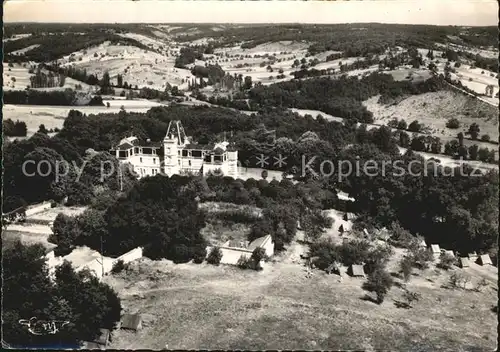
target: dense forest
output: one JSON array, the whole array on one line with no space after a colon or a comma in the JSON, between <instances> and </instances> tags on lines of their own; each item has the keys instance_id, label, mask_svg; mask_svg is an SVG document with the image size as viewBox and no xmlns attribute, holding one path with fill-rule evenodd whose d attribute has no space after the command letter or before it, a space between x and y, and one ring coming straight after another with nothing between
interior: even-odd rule
<instances>
[{"instance_id":1,"label":"dense forest","mask_svg":"<svg viewBox=\"0 0 500 352\"><path fill-rule=\"evenodd\" d=\"M91 97L84 94L79 98L77 92L69 88L63 90L45 91L41 91L29 89L24 91L18 90L12 90L4 92L3 100L4 104L17 104L40 105L73 106L74 105L94 105L103 106L102 98L98 96Z\"/></svg>"},{"instance_id":2,"label":"dense forest","mask_svg":"<svg viewBox=\"0 0 500 352\"><path fill-rule=\"evenodd\" d=\"M180 35L177 40L184 41L190 41L205 37L210 37L216 40L215 46L229 46L244 41L243 47L250 48L269 42L302 40L310 43L309 52L313 54L329 50L341 51L348 56L365 56L369 54L380 54L389 46L400 46L405 47L412 46L424 48L434 48L435 44L451 42L459 45L488 46L496 47L498 39L496 27L477 27L464 29L460 27L444 26L387 24L371 23L360 23L358 24L310 25L305 24L269 25L251 25L243 27L230 27L223 31L217 31L208 26L199 28L199 33L190 35Z\"/></svg>"},{"instance_id":3,"label":"dense forest","mask_svg":"<svg viewBox=\"0 0 500 352\"><path fill-rule=\"evenodd\" d=\"M106 41L113 43L120 43L123 45L132 45L145 50L152 50L140 42L129 38L125 38L118 35L99 28L91 31L82 33L61 31L57 33L51 33L43 32L27 37L11 41L4 42L4 61L13 62L23 62L27 61L44 62L52 61L80 50L99 45ZM28 51L22 55L14 55L10 53L22 49L34 45L39 45Z\"/></svg>"}]
</instances>

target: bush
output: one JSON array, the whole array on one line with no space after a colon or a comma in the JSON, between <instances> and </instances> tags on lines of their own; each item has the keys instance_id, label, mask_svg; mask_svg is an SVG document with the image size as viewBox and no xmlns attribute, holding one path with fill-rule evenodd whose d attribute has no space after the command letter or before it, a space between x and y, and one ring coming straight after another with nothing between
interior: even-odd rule
<instances>
[{"instance_id":1,"label":"bush","mask_svg":"<svg viewBox=\"0 0 500 352\"><path fill-rule=\"evenodd\" d=\"M207 263L214 265L219 265L223 255L222 252L219 247L214 247L210 252L207 258Z\"/></svg>"},{"instance_id":2,"label":"bush","mask_svg":"<svg viewBox=\"0 0 500 352\"><path fill-rule=\"evenodd\" d=\"M347 243L343 243L342 245L338 246L338 251L341 257L341 261L344 265L349 266L355 264L360 264L364 263L369 259L370 249L370 244L366 241L361 240L357 241L351 241Z\"/></svg>"},{"instance_id":3,"label":"bush","mask_svg":"<svg viewBox=\"0 0 500 352\"><path fill-rule=\"evenodd\" d=\"M400 263L400 271L403 275L403 278L405 282L409 282L409 281L411 277L412 271L414 264L413 260L411 256L404 256Z\"/></svg>"},{"instance_id":4,"label":"bush","mask_svg":"<svg viewBox=\"0 0 500 352\"><path fill-rule=\"evenodd\" d=\"M450 276L449 283L451 288L453 289L458 288L465 289L467 284L470 280L470 277L460 273L456 272L455 272Z\"/></svg>"},{"instance_id":5,"label":"bush","mask_svg":"<svg viewBox=\"0 0 500 352\"><path fill-rule=\"evenodd\" d=\"M460 123L458 119L454 118L452 118L448 120L446 124L446 127L452 129L458 129L460 127Z\"/></svg>"},{"instance_id":6,"label":"bush","mask_svg":"<svg viewBox=\"0 0 500 352\"><path fill-rule=\"evenodd\" d=\"M112 268L111 271L112 274L117 274L121 272L126 269L126 267L123 261L123 260L120 259L114 263Z\"/></svg>"},{"instance_id":7,"label":"bush","mask_svg":"<svg viewBox=\"0 0 500 352\"><path fill-rule=\"evenodd\" d=\"M456 261L456 258L448 254L444 254L443 252L440 257L440 261L437 265L437 267L442 268L440 269L448 270L452 268Z\"/></svg>"},{"instance_id":8,"label":"bush","mask_svg":"<svg viewBox=\"0 0 500 352\"><path fill-rule=\"evenodd\" d=\"M393 284L393 280L389 273L383 269L379 268L372 273L368 275L368 281L363 284L363 289L371 292L375 292L377 296L377 303L380 304L382 303L386 295L389 291Z\"/></svg>"},{"instance_id":9,"label":"bush","mask_svg":"<svg viewBox=\"0 0 500 352\"><path fill-rule=\"evenodd\" d=\"M240 257L237 263L237 266L242 269L249 269L258 271L262 270L262 266L260 265L260 261L266 257L265 252L263 248L258 247L254 250L252 254L249 258L243 255Z\"/></svg>"},{"instance_id":10,"label":"bush","mask_svg":"<svg viewBox=\"0 0 500 352\"><path fill-rule=\"evenodd\" d=\"M485 134L481 136L481 141L489 142L490 140L490 136L487 134Z\"/></svg>"},{"instance_id":11,"label":"bush","mask_svg":"<svg viewBox=\"0 0 500 352\"><path fill-rule=\"evenodd\" d=\"M420 132L422 128L422 125L416 120L412 121L408 127L408 131L413 132Z\"/></svg>"},{"instance_id":12,"label":"bush","mask_svg":"<svg viewBox=\"0 0 500 352\"><path fill-rule=\"evenodd\" d=\"M412 302L417 301L421 298L421 295L418 293L409 291L407 288L404 288L404 291L403 296L406 301L406 305L408 308L412 308L411 307Z\"/></svg>"},{"instance_id":13,"label":"bush","mask_svg":"<svg viewBox=\"0 0 500 352\"><path fill-rule=\"evenodd\" d=\"M425 269L429 267L428 263L434 260L433 255L433 254L425 248L415 248L411 250L411 254L410 254L413 264L413 266L420 269Z\"/></svg>"}]
</instances>

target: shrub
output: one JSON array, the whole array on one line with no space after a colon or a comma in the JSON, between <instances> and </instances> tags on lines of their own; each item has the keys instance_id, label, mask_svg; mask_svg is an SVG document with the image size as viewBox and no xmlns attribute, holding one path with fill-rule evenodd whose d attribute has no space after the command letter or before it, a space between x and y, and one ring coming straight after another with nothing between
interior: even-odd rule
<instances>
[{"instance_id":1,"label":"shrub","mask_svg":"<svg viewBox=\"0 0 500 352\"><path fill-rule=\"evenodd\" d=\"M210 252L207 258L207 263L214 265L219 265L222 258L222 252L219 247L214 247Z\"/></svg>"},{"instance_id":2,"label":"shrub","mask_svg":"<svg viewBox=\"0 0 500 352\"><path fill-rule=\"evenodd\" d=\"M463 274L456 272L454 272L450 277L449 281L450 287L454 289L457 288L465 289L467 284L470 281L470 277L467 276Z\"/></svg>"},{"instance_id":3,"label":"shrub","mask_svg":"<svg viewBox=\"0 0 500 352\"><path fill-rule=\"evenodd\" d=\"M111 268L111 273L116 274L120 273L121 272L126 269L126 267L123 261L123 260L119 259L121 260L116 261L113 265L112 270Z\"/></svg>"},{"instance_id":4,"label":"shrub","mask_svg":"<svg viewBox=\"0 0 500 352\"><path fill-rule=\"evenodd\" d=\"M437 267L442 268L440 269L448 270L452 268L453 264L455 264L456 260L457 259L448 254L443 253L440 257L440 261L437 265Z\"/></svg>"},{"instance_id":5,"label":"shrub","mask_svg":"<svg viewBox=\"0 0 500 352\"><path fill-rule=\"evenodd\" d=\"M403 275L403 278L406 283L410 280L414 264L413 260L411 256L404 256L400 263L400 271Z\"/></svg>"},{"instance_id":6,"label":"shrub","mask_svg":"<svg viewBox=\"0 0 500 352\"><path fill-rule=\"evenodd\" d=\"M243 255L240 257L237 263L237 266L242 269L249 269L258 271L262 270L262 266L260 265L260 261L265 258L265 252L263 248L258 247L254 250L252 254L249 258Z\"/></svg>"},{"instance_id":7,"label":"shrub","mask_svg":"<svg viewBox=\"0 0 500 352\"><path fill-rule=\"evenodd\" d=\"M357 241L353 241L346 243L341 244L343 245L338 246L338 251L340 255L342 263L347 266L355 264L361 264L367 261L369 257L370 251L370 245L367 241L359 240Z\"/></svg>"},{"instance_id":8,"label":"shrub","mask_svg":"<svg viewBox=\"0 0 500 352\"><path fill-rule=\"evenodd\" d=\"M421 298L421 295L418 293L409 291L407 288L404 288L404 291L403 296L406 301L406 304L408 308L412 308L411 307L412 302L417 301Z\"/></svg>"},{"instance_id":9,"label":"shrub","mask_svg":"<svg viewBox=\"0 0 500 352\"><path fill-rule=\"evenodd\" d=\"M429 267L428 263L432 261L433 261L433 257L432 253L425 248L413 248L410 255L413 262L413 266L420 269L425 269Z\"/></svg>"},{"instance_id":10,"label":"shrub","mask_svg":"<svg viewBox=\"0 0 500 352\"><path fill-rule=\"evenodd\" d=\"M452 129L458 129L460 127L460 123L458 119L454 118L450 118L446 123L446 127Z\"/></svg>"},{"instance_id":11,"label":"shrub","mask_svg":"<svg viewBox=\"0 0 500 352\"><path fill-rule=\"evenodd\" d=\"M376 270L372 273L368 275L368 281L363 284L363 289L375 293L377 297L377 303L380 304L382 303L386 295L389 291L393 284L393 280L389 273L381 268Z\"/></svg>"},{"instance_id":12,"label":"shrub","mask_svg":"<svg viewBox=\"0 0 500 352\"><path fill-rule=\"evenodd\" d=\"M389 229L390 237L388 242L392 245L396 247L403 248L410 248L416 244L417 240L410 232L405 229L397 222L393 222Z\"/></svg>"},{"instance_id":13,"label":"shrub","mask_svg":"<svg viewBox=\"0 0 500 352\"><path fill-rule=\"evenodd\" d=\"M481 281L478 282L476 288L475 286L474 291L479 292L481 292L483 288L488 286L488 281L487 283L486 279L482 278Z\"/></svg>"},{"instance_id":14,"label":"shrub","mask_svg":"<svg viewBox=\"0 0 500 352\"><path fill-rule=\"evenodd\" d=\"M485 134L481 136L481 140L487 142L491 141L490 140L490 136L487 134Z\"/></svg>"},{"instance_id":15,"label":"shrub","mask_svg":"<svg viewBox=\"0 0 500 352\"><path fill-rule=\"evenodd\" d=\"M408 127L408 131L413 132L420 132L422 128L422 125L416 120L412 121Z\"/></svg>"}]
</instances>

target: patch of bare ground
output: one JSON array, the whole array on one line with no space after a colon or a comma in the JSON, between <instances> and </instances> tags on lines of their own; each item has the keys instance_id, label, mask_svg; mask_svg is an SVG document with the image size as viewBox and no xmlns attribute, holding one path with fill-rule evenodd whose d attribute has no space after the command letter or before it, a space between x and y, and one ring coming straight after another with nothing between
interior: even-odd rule
<instances>
[{"instance_id":1,"label":"patch of bare ground","mask_svg":"<svg viewBox=\"0 0 500 352\"><path fill-rule=\"evenodd\" d=\"M244 271L235 267L188 264L175 265L170 262L142 259L131 264L131 269L116 276L108 276L105 280L119 292L125 312L140 312L144 318L144 328L136 333L119 330L114 332L111 348L181 349L344 349L421 351L426 350L456 351L489 350L495 347L496 316L490 309L497 301L492 282L480 292L442 287L449 279L450 273L433 267L414 276L407 286L410 291L421 293L421 298L408 309L397 308L394 302L402 300L401 279L397 278L398 286L393 287L380 306L362 298L367 294L361 287L364 279L346 277L340 283L336 275L328 275L316 270L308 278L302 265L282 262L268 263L262 272Z\"/></svg>"},{"instance_id":2,"label":"patch of bare ground","mask_svg":"<svg viewBox=\"0 0 500 352\"><path fill-rule=\"evenodd\" d=\"M445 90L443 91L426 93L418 95L410 96L390 105L385 105L378 102L379 96L373 97L362 103L373 113L376 123L381 123L386 124L391 120L395 118L404 119L408 124L415 120L417 120L430 128L430 133L435 136L446 138L451 137L455 138L459 132L466 132L472 123L477 123L480 128L480 135L488 134L493 141L498 141L499 136L498 127L498 108L479 101L471 97L454 91ZM461 123L460 129L450 129L446 128L446 122L451 118L457 118Z\"/></svg>"}]
</instances>

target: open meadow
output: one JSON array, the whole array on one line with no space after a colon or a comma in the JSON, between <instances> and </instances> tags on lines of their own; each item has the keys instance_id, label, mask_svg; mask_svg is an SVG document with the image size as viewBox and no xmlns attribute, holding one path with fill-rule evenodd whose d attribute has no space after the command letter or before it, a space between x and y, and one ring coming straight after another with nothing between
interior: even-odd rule
<instances>
[{"instance_id":1,"label":"open meadow","mask_svg":"<svg viewBox=\"0 0 500 352\"><path fill-rule=\"evenodd\" d=\"M106 282L119 292L125 312L143 314L144 328L136 333L119 330L114 333L110 349L125 349L249 349L253 350L276 349L343 349L419 351L427 349L449 351L490 350L496 347L496 314L490 310L496 303L496 271L487 271L475 276L488 278L488 285L481 293L470 290L454 290L440 288L449 279L450 273L433 268L417 274L406 287L423 297L409 309L397 308L396 302L402 300L402 289L394 287L380 306L364 299L365 293L361 288L363 279L346 277L340 282L337 276L315 271L311 278L306 277L305 268L297 264L269 263L262 272L248 272L234 267L187 264L174 265L166 261L152 262L144 258L131 264L130 269L122 274L107 277Z\"/></svg>"}]
</instances>

